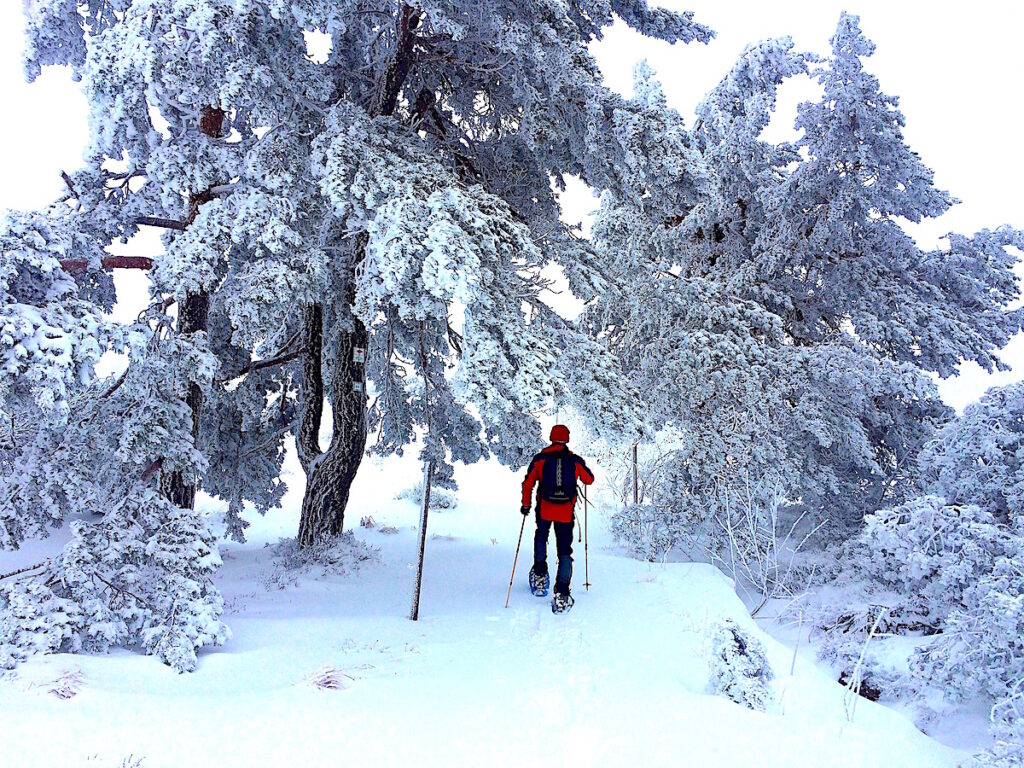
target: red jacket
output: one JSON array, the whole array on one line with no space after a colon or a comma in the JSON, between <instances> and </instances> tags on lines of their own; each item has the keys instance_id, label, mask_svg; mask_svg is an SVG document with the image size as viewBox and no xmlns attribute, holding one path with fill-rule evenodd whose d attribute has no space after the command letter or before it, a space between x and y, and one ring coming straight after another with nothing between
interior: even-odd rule
<instances>
[{"instance_id":1,"label":"red jacket","mask_svg":"<svg viewBox=\"0 0 1024 768\"><path fill-rule=\"evenodd\" d=\"M552 444L535 456L531 463L522 486L522 507L530 507L534 485L538 484L542 477L543 466L546 454L562 451L566 447L561 444ZM563 523L572 521L574 507L576 500L575 494L571 503L557 504L539 498L539 487L537 501L539 505L540 515L543 519ZM582 459L575 455L576 479L586 485L594 483L594 475L585 465Z\"/></svg>"}]
</instances>

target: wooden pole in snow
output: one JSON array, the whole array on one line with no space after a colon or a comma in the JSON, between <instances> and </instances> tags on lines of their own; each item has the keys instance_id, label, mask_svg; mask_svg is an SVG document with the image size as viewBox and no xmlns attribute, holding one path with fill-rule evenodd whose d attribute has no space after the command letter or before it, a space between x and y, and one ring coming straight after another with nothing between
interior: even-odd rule
<instances>
[{"instance_id":1,"label":"wooden pole in snow","mask_svg":"<svg viewBox=\"0 0 1024 768\"><path fill-rule=\"evenodd\" d=\"M419 546L417 571L414 589L410 619L414 621L418 621L419 607L424 559L431 486L432 460L427 459L424 464L423 490L419 532ZM419 341L421 365L424 379L424 404L426 427L425 442L430 433L430 385L428 369L428 362L423 337L425 326L425 322L421 320Z\"/></svg>"},{"instance_id":2,"label":"wooden pole in snow","mask_svg":"<svg viewBox=\"0 0 1024 768\"><path fill-rule=\"evenodd\" d=\"M639 498L638 487L638 444L634 444L633 449L632 461L633 473L633 500L634 506L638 505Z\"/></svg>"},{"instance_id":3,"label":"wooden pole in snow","mask_svg":"<svg viewBox=\"0 0 1024 768\"><path fill-rule=\"evenodd\" d=\"M588 498L585 484L582 488L582 493L584 500L584 508L585 512L584 519L584 532L585 566L585 580L584 584L586 591L589 591L590 582L589 581L589 560L588 545L589 541L588 532Z\"/></svg>"},{"instance_id":4,"label":"wooden pole in snow","mask_svg":"<svg viewBox=\"0 0 1024 768\"><path fill-rule=\"evenodd\" d=\"M432 462L428 459L424 465L423 491L419 529L419 545L417 570L410 619L414 621L418 621L419 607L424 559L431 486L431 474Z\"/></svg>"}]
</instances>

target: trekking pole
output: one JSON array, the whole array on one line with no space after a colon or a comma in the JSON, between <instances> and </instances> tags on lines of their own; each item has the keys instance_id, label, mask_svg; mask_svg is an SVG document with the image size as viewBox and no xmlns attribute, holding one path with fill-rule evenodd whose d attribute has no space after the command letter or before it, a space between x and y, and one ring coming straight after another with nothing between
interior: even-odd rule
<instances>
[{"instance_id":1,"label":"trekking pole","mask_svg":"<svg viewBox=\"0 0 1024 768\"><path fill-rule=\"evenodd\" d=\"M505 607L507 609L509 605L511 590L514 580L514 576L516 568L518 556L520 550L523 533L525 529L525 524L527 516L523 514L523 519L513 565L512 574L510 581Z\"/></svg>"},{"instance_id":2,"label":"trekking pole","mask_svg":"<svg viewBox=\"0 0 1024 768\"><path fill-rule=\"evenodd\" d=\"M586 486L583 486L584 510L584 534L585 556L585 579L584 584L586 591L589 591L589 569L588 546L588 500L586 490Z\"/></svg>"}]
</instances>

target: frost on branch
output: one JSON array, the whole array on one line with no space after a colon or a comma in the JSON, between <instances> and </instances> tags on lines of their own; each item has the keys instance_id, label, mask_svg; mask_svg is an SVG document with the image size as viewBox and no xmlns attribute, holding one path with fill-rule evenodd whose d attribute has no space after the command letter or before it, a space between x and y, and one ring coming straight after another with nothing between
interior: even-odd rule
<instances>
[{"instance_id":1,"label":"frost on branch","mask_svg":"<svg viewBox=\"0 0 1024 768\"><path fill-rule=\"evenodd\" d=\"M925 446L920 460L923 470L923 484L957 504L976 504L983 507L998 521L1023 530L1021 516L1024 511L1024 383L1016 383L1001 387L992 388L977 402L968 406L960 417L950 422Z\"/></svg>"}]
</instances>

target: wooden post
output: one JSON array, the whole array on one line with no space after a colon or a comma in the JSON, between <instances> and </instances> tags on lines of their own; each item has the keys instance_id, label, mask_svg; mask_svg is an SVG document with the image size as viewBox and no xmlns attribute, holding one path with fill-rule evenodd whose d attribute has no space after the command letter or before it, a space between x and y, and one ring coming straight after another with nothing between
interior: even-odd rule
<instances>
[{"instance_id":1,"label":"wooden post","mask_svg":"<svg viewBox=\"0 0 1024 768\"><path fill-rule=\"evenodd\" d=\"M410 619L414 621L418 620L427 528L430 498L432 466L432 460L428 458L424 464L423 490L419 534L419 549L417 569ZM424 379L424 403L426 427L424 443L430 434L431 427L430 392L430 381L428 369L428 359L424 343L425 321L420 321L419 344L420 362Z\"/></svg>"},{"instance_id":2,"label":"wooden post","mask_svg":"<svg viewBox=\"0 0 1024 768\"><path fill-rule=\"evenodd\" d=\"M584 501L584 538L585 560L585 579L584 584L586 591L589 591L590 582L589 581L589 562L588 545L589 541L588 532L588 498L585 484L582 488L582 493Z\"/></svg>"},{"instance_id":3,"label":"wooden post","mask_svg":"<svg viewBox=\"0 0 1024 768\"><path fill-rule=\"evenodd\" d=\"M639 502L638 481L638 443L633 446L632 464L633 470L633 503L635 507Z\"/></svg>"},{"instance_id":4,"label":"wooden post","mask_svg":"<svg viewBox=\"0 0 1024 768\"><path fill-rule=\"evenodd\" d=\"M423 490L420 520L418 560L416 577L414 589L410 619L414 621L418 621L421 588L424 560L431 485L431 476L432 462L428 459L424 465Z\"/></svg>"}]
</instances>

